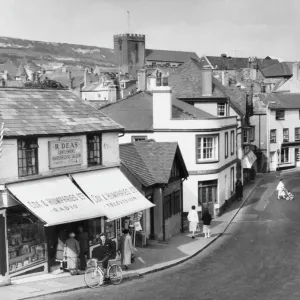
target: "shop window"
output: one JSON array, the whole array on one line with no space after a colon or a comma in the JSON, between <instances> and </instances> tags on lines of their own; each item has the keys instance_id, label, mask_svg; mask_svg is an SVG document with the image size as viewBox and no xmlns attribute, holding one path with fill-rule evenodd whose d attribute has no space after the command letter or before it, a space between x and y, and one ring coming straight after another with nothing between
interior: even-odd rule
<instances>
[{"instance_id":1,"label":"shop window","mask_svg":"<svg viewBox=\"0 0 300 300\"><path fill-rule=\"evenodd\" d=\"M285 111L283 110L276 110L276 120L284 120L285 118Z\"/></svg>"},{"instance_id":2,"label":"shop window","mask_svg":"<svg viewBox=\"0 0 300 300\"><path fill-rule=\"evenodd\" d=\"M230 136L230 147L231 155L234 155L235 149L235 144L234 131L231 131Z\"/></svg>"},{"instance_id":3,"label":"shop window","mask_svg":"<svg viewBox=\"0 0 300 300\"><path fill-rule=\"evenodd\" d=\"M46 254L45 237L44 224L33 215L24 209L22 208L16 207L7 211L7 233L9 269L10 274L24 270L40 264L46 262Z\"/></svg>"},{"instance_id":4,"label":"shop window","mask_svg":"<svg viewBox=\"0 0 300 300\"><path fill-rule=\"evenodd\" d=\"M36 137L31 139L22 139L18 140L18 173L20 177L33 175L38 174L38 145Z\"/></svg>"},{"instance_id":5,"label":"shop window","mask_svg":"<svg viewBox=\"0 0 300 300\"><path fill-rule=\"evenodd\" d=\"M289 129L288 128L284 128L283 131L283 142L288 142L289 140Z\"/></svg>"},{"instance_id":6,"label":"shop window","mask_svg":"<svg viewBox=\"0 0 300 300\"><path fill-rule=\"evenodd\" d=\"M147 136L132 136L131 140L133 144L135 142L143 141L147 140Z\"/></svg>"},{"instance_id":7,"label":"shop window","mask_svg":"<svg viewBox=\"0 0 300 300\"><path fill-rule=\"evenodd\" d=\"M225 132L225 158L229 157L228 156L228 132Z\"/></svg>"},{"instance_id":8,"label":"shop window","mask_svg":"<svg viewBox=\"0 0 300 300\"><path fill-rule=\"evenodd\" d=\"M295 138L296 142L298 140L300 140L300 126L299 128L295 128Z\"/></svg>"},{"instance_id":9,"label":"shop window","mask_svg":"<svg viewBox=\"0 0 300 300\"><path fill-rule=\"evenodd\" d=\"M200 206L203 204L207 205L211 203L217 203L217 189L218 181L216 180L209 180L211 181L206 181L198 182L198 205Z\"/></svg>"},{"instance_id":10,"label":"shop window","mask_svg":"<svg viewBox=\"0 0 300 300\"><path fill-rule=\"evenodd\" d=\"M107 237L107 238L112 239L116 238L116 222L114 221L105 221L105 225L104 229L105 229L104 231Z\"/></svg>"},{"instance_id":11,"label":"shop window","mask_svg":"<svg viewBox=\"0 0 300 300\"><path fill-rule=\"evenodd\" d=\"M287 148L281 148L281 163L288 163L289 161L289 148L285 147Z\"/></svg>"},{"instance_id":12,"label":"shop window","mask_svg":"<svg viewBox=\"0 0 300 300\"><path fill-rule=\"evenodd\" d=\"M88 165L91 166L96 165L100 165L102 164L101 149L101 135L87 135L87 153Z\"/></svg>"},{"instance_id":13,"label":"shop window","mask_svg":"<svg viewBox=\"0 0 300 300\"><path fill-rule=\"evenodd\" d=\"M90 246L96 245L96 244L100 243L100 233L102 232L101 219L102 218L98 218L89 221L89 234L90 240L89 242Z\"/></svg>"},{"instance_id":14,"label":"shop window","mask_svg":"<svg viewBox=\"0 0 300 300\"><path fill-rule=\"evenodd\" d=\"M214 135L216 136L196 136L196 162L205 162L214 161L218 160L218 135Z\"/></svg>"},{"instance_id":15,"label":"shop window","mask_svg":"<svg viewBox=\"0 0 300 300\"><path fill-rule=\"evenodd\" d=\"M276 143L276 129L272 129L271 131L270 129L270 142L272 143Z\"/></svg>"},{"instance_id":16,"label":"shop window","mask_svg":"<svg viewBox=\"0 0 300 300\"><path fill-rule=\"evenodd\" d=\"M217 106L217 115L218 117L222 117L226 115L225 113L225 109L226 107L225 103L218 103Z\"/></svg>"}]
</instances>

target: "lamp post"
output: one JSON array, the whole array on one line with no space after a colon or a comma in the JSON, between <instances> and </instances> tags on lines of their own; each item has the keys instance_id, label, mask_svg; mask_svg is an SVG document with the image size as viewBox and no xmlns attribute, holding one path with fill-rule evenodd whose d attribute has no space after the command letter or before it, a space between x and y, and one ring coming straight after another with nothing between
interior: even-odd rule
<instances>
[{"instance_id":1,"label":"lamp post","mask_svg":"<svg viewBox=\"0 0 300 300\"><path fill-rule=\"evenodd\" d=\"M270 122L269 105L272 104L276 104L276 102L272 101L271 101L267 103L266 107L267 127L267 171L269 174L270 170Z\"/></svg>"}]
</instances>

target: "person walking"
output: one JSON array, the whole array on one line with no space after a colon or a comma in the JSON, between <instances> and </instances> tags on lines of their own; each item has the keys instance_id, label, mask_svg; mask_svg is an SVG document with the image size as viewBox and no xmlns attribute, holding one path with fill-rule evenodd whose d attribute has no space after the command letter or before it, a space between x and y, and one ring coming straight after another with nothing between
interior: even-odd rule
<instances>
[{"instance_id":1,"label":"person walking","mask_svg":"<svg viewBox=\"0 0 300 300\"><path fill-rule=\"evenodd\" d=\"M236 184L236 199L237 201L241 201L241 200L243 197L243 185L240 179L237 179Z\"/></svg>"},{"instance_id":2,"label":"person walking","mask_svg":"<svg viewBox=\"0 0 300 300\"><path fill-rule=\"evenodd\" d=\"M132 245L132 239L129 233L129 231L128 229L124 229L123 231L123 235L121 236L119 245L118 250L118 252L121 256L121 262L123 266L124 264L125 270L128 270L128 267L131 263L131 259L134 251L136 251L136 250Z\"/></svg>"},{"instance_id":3,"label":"person walking","mask_svg":"<svg viewBox=\"0 0 300 300\"><path fill-rule=\"evenodd\" d=\"M80 253L79 257L80 261L80 268L81 270L85 270L86 268L86 262L88 255L89 246L88 245L88 233L84 231L82 226L79 226L78 228L78 232L77 239L79 243L80 249Z\"/></svg>"},{"instance_id":4,"label":"person walking","mask_svg":"<svg viewBox=\"0 0 300 300\"><path fill-rule=\"evenodd\" d=\"M203 229L205 236L205 238L209 238L211 237L210 234L210 226L212 219L211 213L210 215L208 208L207 210L206 208L202 217L203 225Z\"/></svg>"},{"instance_id":5,"label":"person walking","mask_svg":"<svg viewBox=\"0 0 300 300\"><path fill-rule=\"evenodd\" d=\"M198 213L195 209L195 206L192 206L192 208L189 212L187 218L189 222L189 231L192 232L192 238L194 239L195 237L195 233L197 229L197 227L199 223L199 218Z\"/></svg>"},{"instance_id":6,"label":"person walking","mask_svg":"<svg viewBox=\"0 0 300 300\"><path fill-rule=\"evenodd\" d=\"M65 244L64 251L64 257L67 262L67 269L70 270L77 270L77 263L78 257L80 253L80 247L78 242L75 238L75 235L72 231L69 235L69 239L67 239Z\"/></svg>"},{"instance_id":7,"label":"person walking","mask_svg":"<svg viewBox=\"0 0 300 300\"><path fill-rule=\"evenodd\" d=\"M278 184L276 189L278 192L278 199L281 199L281 197L285 198L285 193L286 195L285 188L285 187L282 180L281 178Z\"/></svg>"}]
</instances>

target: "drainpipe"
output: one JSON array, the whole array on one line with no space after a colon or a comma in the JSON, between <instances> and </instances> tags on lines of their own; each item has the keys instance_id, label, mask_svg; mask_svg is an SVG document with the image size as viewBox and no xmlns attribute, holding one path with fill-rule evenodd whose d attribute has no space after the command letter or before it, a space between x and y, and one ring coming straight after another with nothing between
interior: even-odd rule
<instances>
[{"instance_id":1,"label":"drainpipe","mask_svg":"<svg viewBox=\"0 0 300 300\"><path fill-rule=\"evenodd\" d=\"M183 183L186 179L187 178L183 178L181 181L180 186L181 184L181 205L180 203L181 207L181 231L183 234L184 230L184 226L183 211Z\"/></svg>"}]
</instances>

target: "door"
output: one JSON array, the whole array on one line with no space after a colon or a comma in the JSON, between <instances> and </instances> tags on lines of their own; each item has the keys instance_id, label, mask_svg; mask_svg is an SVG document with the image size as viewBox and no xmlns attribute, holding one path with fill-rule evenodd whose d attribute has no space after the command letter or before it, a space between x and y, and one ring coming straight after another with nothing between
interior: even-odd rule
<instances>
[{"instance_id":1,"label":"door","mask_svg":"<svg viewBox=\"0 0 300 300\"><path fill-rule=\"evenodd\" d=\"M202 208L202 212L206 209L208 209L211 215L214 216L214 203L217 203L218 199L218 195L217 190L218 181L216 180L212 180L208 181L205 181L199 182L198 189L199 198L199 202L201 203Z\"/></svg>"},{"instance_id":2,"label":"door","mask_svg":"<svg viewBox=\"0 0 300 300\"><path fill-rule=\"evenodd\" d=\"M6 251L6 240L5 236L6 234L5 230L6 230L5 222L5 218L3 214L0 214L0 275L5 276L5 275L7 271Z\"/></svg>"},{"instance_id":3,"label":"door","mask_svg":"<svg viewBox=\"0 0 300 300\"><path fill-rule=\"evenodd\" d=\"M227 200L228 198L228 186L227 175L225 175L225 199L223 200Z\"/></svg>"},{"instance_id":4,"label":"door","mask_svg":"<svg viewBox=\"0 0 300 300\"><path fill-rule=\"evenodd\" d=\"M295 161L296 167L300 167L300 148L295 148Z\"/></svg>"},{"instance_id":5,"label":"door","mask_svg":"<svg viewBox=\"0 0 300 300\"><path fill-rule=\"evenodd\" d=\"M150 239L155 239L155 235L154 222L154 207L151 207L150 210ZM153 203L153 195L149 196L151 197L147 197L148 200L152 203Z\"/></svg>"},{"instance_id":6,"label":"door","mask_svg":"<svg viewBox=\"0 0 300 300\"><path fill-rule=\"evenodd\" d=\"M277 166L277 162L275 152L270 152L270 171L276 171Z\"/></svg>"}]
</instances>

